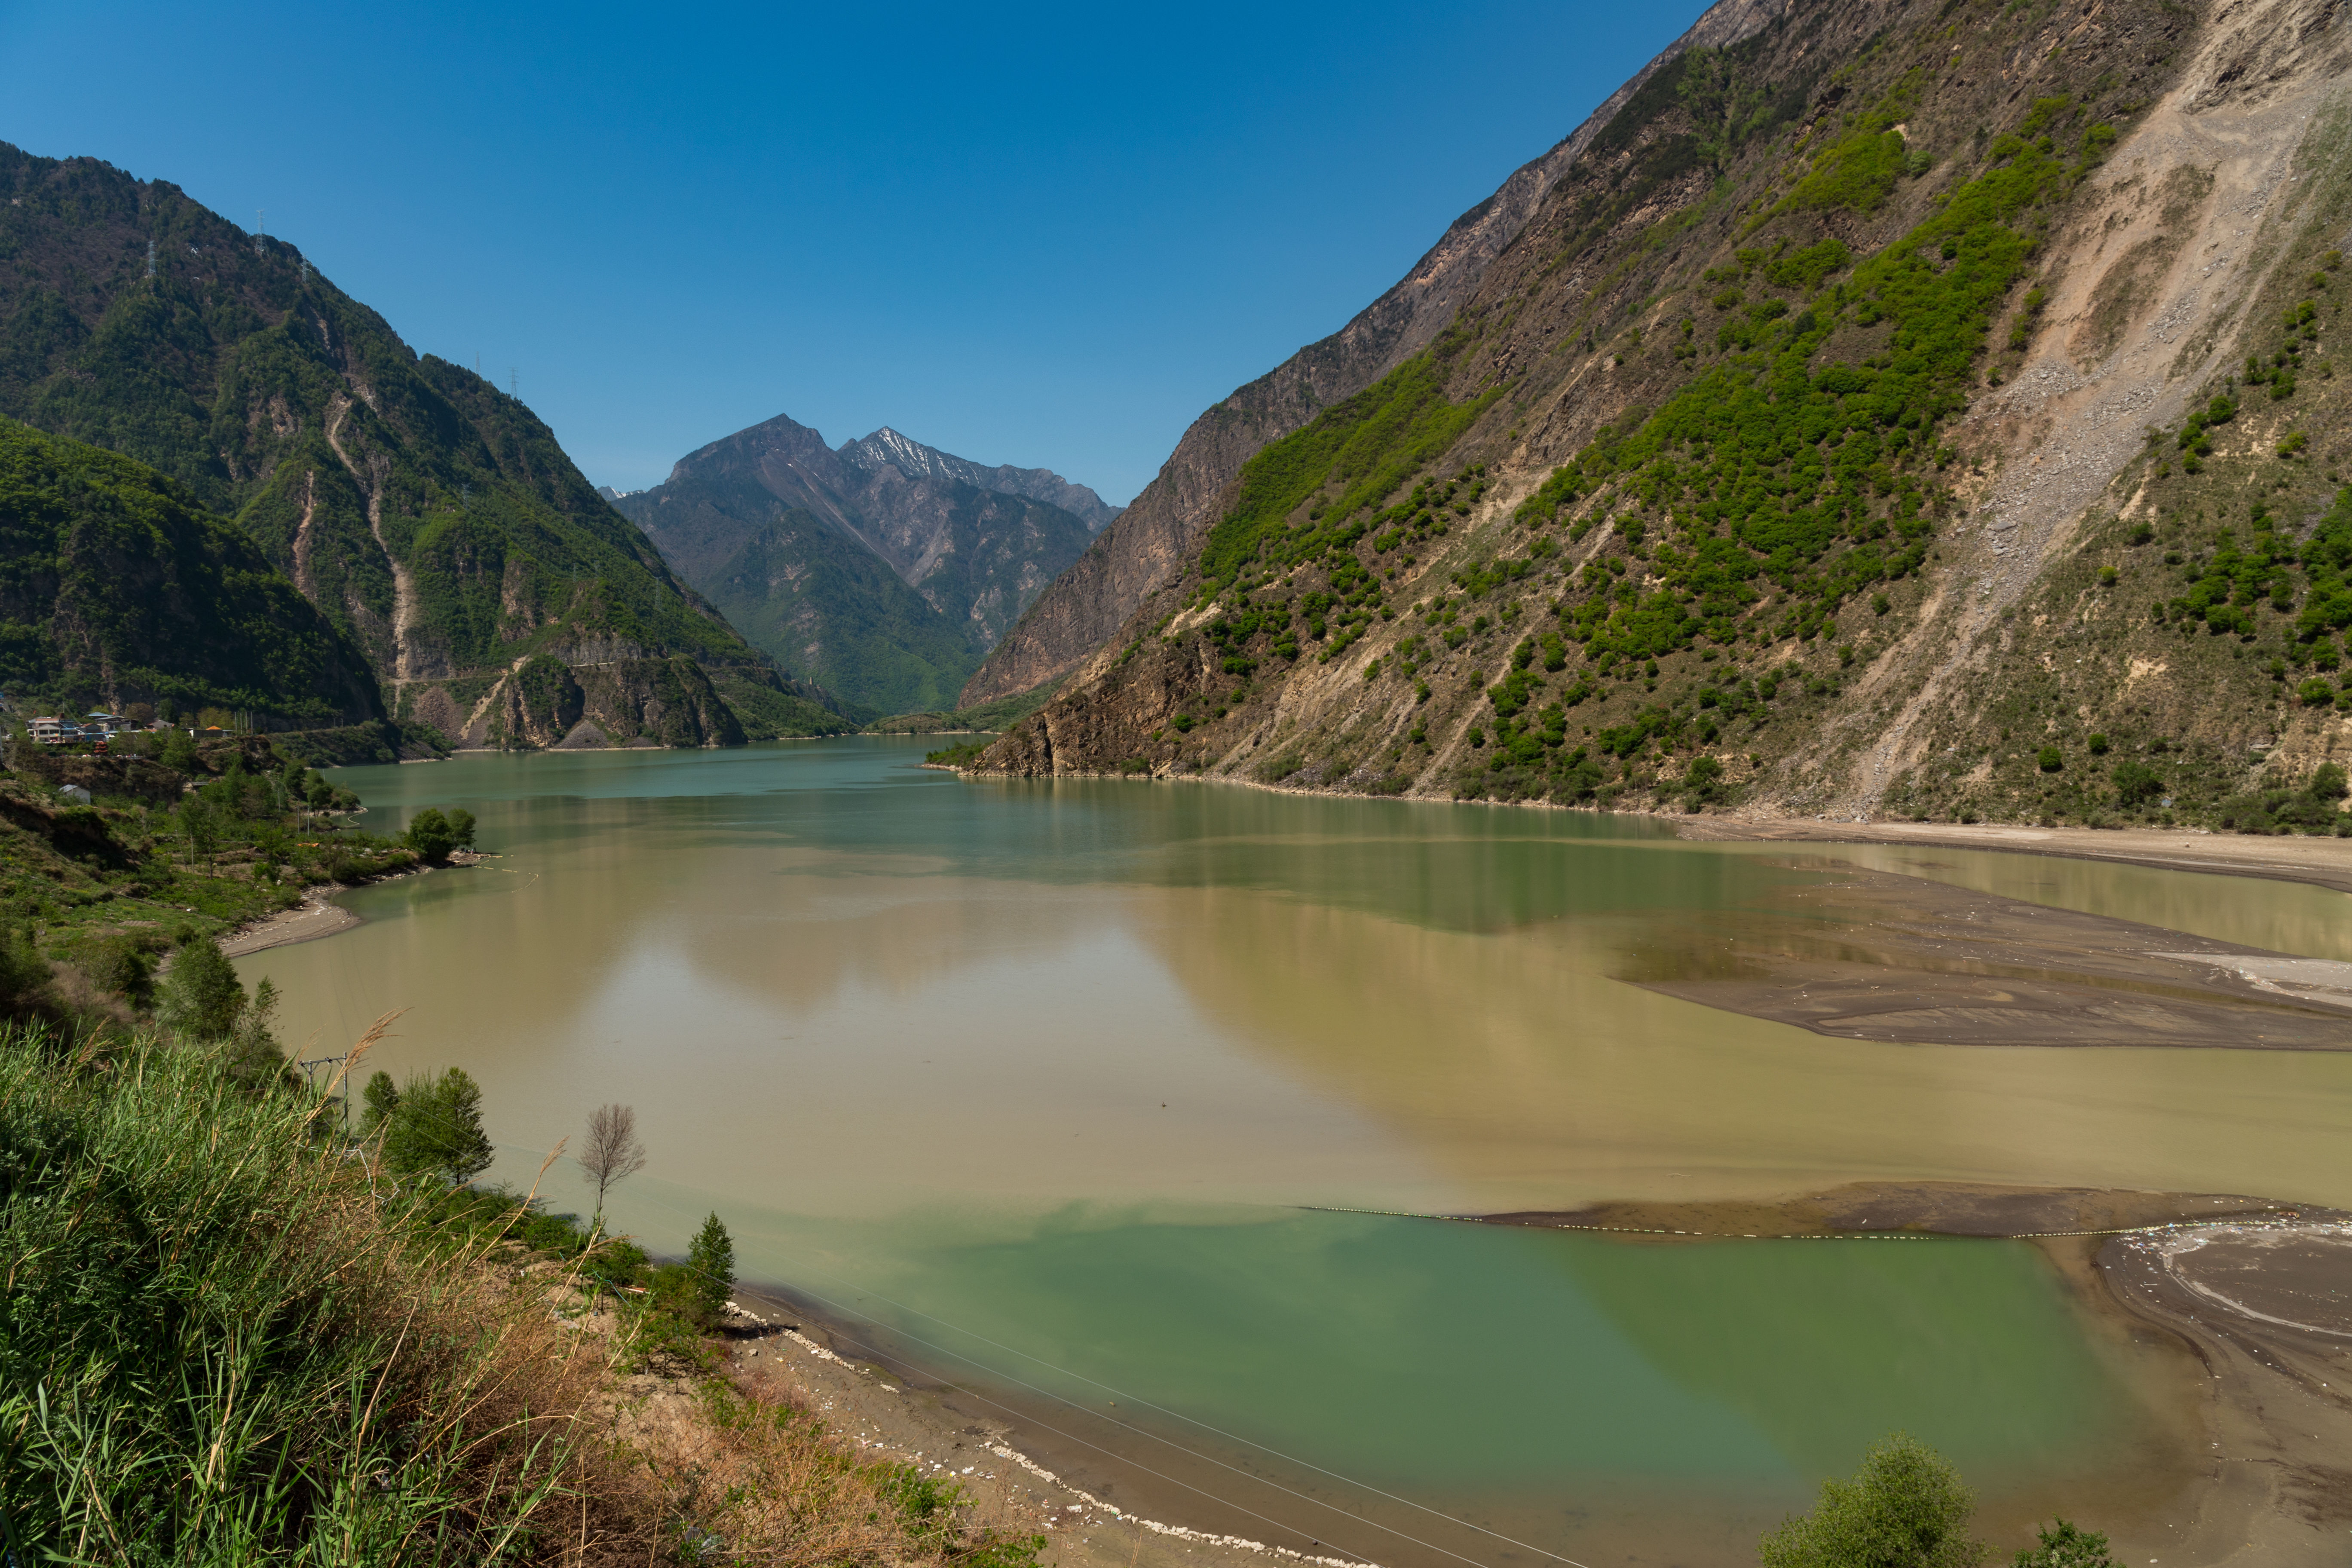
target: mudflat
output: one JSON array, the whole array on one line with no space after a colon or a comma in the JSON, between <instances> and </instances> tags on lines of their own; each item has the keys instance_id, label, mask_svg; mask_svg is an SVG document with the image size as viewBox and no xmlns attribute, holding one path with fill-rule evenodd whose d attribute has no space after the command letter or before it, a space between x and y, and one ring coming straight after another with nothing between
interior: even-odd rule
<instances>
[{"instance_id":1,"label":"mudflat","mask_svg":"<svg viewBox=\"0 0 2352 1568\"><path fill-rule=\"evenodd\" d=\"M1841 1037L1906 1043L1986 1046L2178 1047L2273 1049L2352 1050L2352 964L2219 942L2158 926L2048 906L1893 873L1841 866L1829 881L1788 887L1750 906L1675 913L1625 943L1615 977L1654 991ZM2281 849L2236 855L2222 865L2166 867L2326 882L2352 884L2352 842L2260 839ZM2117 835L2084 833L2058 839L2041 852L2158 863L2146 853L2104 853ZM2019 845L1979 838L1965 847L2016 849Z\"/></svg>"}]
</instances>

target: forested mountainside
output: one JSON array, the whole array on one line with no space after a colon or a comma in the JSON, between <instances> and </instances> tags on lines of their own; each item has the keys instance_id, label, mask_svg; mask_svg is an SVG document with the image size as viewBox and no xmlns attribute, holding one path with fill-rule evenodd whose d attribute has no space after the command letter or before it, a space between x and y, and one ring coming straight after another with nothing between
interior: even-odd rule
<instances>
[{"instance_id":1,"label":"forested mountainside","mask_svg":"<svg viewBox=\"0 0 2352 1568\"><path fill-rule=\"evenodd\" d=\"M271 728L319 728L363 722L382 716L379 690L362 654L234 524L203 510L182 485L142 463L0 418L0 687L20 714L171 703L189 713L209 706L247 711Z\"/></svg>"},{"instance_id":2,"label":"forested mountainside","mask_svg":"<svg viewBox=\"0 0 2352 1568\"><path fill-rule=\"evenodd\" d=\"M1247 458L1161 584L1049 705L986 752L982 766L1007 772L1203 773L1317 789L1856 816L2190 821L2252 828L2333 820L2347 692L2342 633L2352 625L2352 502L2342 498L2347 394L2332 359L2352 222L2351 45L2331 0L1830 3L1779 15L1727 47L1694 42L1652 69L1580 147L1428 347Z\"/></svg>"},{"instance_id":3,"label":"forested mountainside","mask_svg":"<svg viewBox=\"0 0 2352 1568\"><path fill-rule=\"evenodd\" d=\"M661 486L614 499L677 570L755 643L838 695L850 710L867 716L952 708L958 689L1037 594L1087 547L1089 521L1044 495L1058 495L1096 513L1111 512L1092 491L1043 469L985 468L885 429L834 450L817 432L780 415L688 455Z\"/></svg>"},{"instance_id":4,"label":"forested mountainside","mask_svg":"<svg viewBox=\"0 0 2352 1568\"><path fill-rule=\"evenodd\" d=\"M671 574L657 552L594 491L530 410L470 372L407 347L383 319L329 283L289 245L241 230L163 182L142 182L93 159L44 159L0 143L0 414L147 463L177 481L193 505L230 517L371 666L398 719L430 723L463 743L712 743L845 728L817 689L789 680Z\"/></svg>"}]
</instances>

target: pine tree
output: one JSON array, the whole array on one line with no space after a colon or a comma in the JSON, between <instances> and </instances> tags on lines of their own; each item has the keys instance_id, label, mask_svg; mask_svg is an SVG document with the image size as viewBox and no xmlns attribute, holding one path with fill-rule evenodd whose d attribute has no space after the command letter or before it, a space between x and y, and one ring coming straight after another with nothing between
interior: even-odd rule
<instances>
[{"instance_id":1,"label":"pine tree","mask_svg":"<svg viewBox=\"0 0 2352 1568\"><path fill-rule=\"evenodd\" d=\"M710 1213L690 1245L688 1260L705 1321L715 1323L724 1310L735 1282L732 1238L716 1213Z\"/></svg>"},{"instance_id":2,"label":"pine tree","mask_svg":"<svg viewBox=\"0 0 2352 1568\"><path fill-rule=\"evenodd\" d=\"M232 964L211 938L200 937L181 947L163 983L160 1013L164 1023L177 1033L207 1042L231 1037L247 1005L247 995Z\"/></svg>"},{"instance_id":3,"label":"pine tree","mask_svg":"<svg viewBox=\"0 0 2352 1568\"><path fill-rule=\"evenodd\" d=\"M454 1185L462 1185L488 1169L496 1153L481 1125L479 1088L463 1069L452 1067L437 1077L414 1077L401 1090L386 1122L382 1146L385 1167L401 1174L437 1173ZM369 1099L372 1112L375 1104L372 1082Z\"/></svg>"},{"instance_id":4,"label":"pine tree","mask_svg":"<svg viewBox=\"0 0 2352 1568\"><path fill-rule=\"evenodd\" d=\"M400 1100L399 1090L388 1071L377 1070L368 1080L362 1092L364 1108L360 1129L363 1136L372 1136L389 1121L397 1110Z\"/></svg>"}]
</instances>

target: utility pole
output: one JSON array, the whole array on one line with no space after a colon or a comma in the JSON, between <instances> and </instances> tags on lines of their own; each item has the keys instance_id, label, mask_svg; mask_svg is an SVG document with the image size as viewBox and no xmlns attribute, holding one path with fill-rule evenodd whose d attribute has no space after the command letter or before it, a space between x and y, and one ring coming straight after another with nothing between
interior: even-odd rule
<instances>
[{"instance_id":1,"label":"utility pole","mask_svg":"<svg viewBox=\"0 0 2352 1568\"><path fill-rule=\"evenodd\" d=\"M339 1064L346 1060L348 1056L337 1056L296 1062L305 1071L306 1089L313 1088L315 1069L322 1066ZM340 1099L345 1136L348 1141L350 1133L350 1095L348 1089Z\"/></svg>"}]
</instances>

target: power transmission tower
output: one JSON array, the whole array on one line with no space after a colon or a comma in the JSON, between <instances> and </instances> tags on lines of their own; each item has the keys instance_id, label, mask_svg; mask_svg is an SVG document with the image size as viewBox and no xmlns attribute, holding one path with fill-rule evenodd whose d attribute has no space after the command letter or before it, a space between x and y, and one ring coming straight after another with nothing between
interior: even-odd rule
<instances>
[{"instance_id":1,"label":"power transmission tower","mask_svg":"<svg viewBox=\"0 0 2352 1568\"><path fill-rule=\"evenodd\" d=\"M257 208L257 226L254 237L254 250L257 257L264 254L264 244L266 234L266 209Z\"/></svg>"},{"instance_id":2,"label":"power transmission tower","mask_svg":"<svg viewBox=\"0 0 2352 1568\"><path fill-rule=\"evenodd\" d=\"M154 242L151 237L147 246L146 278L152 284L156 273L156 254Z\"/></svg>"},{"instance_id":3,"label":"power transmission tower","mask_svg":"<svg viewBox=\"0 0 2352 1568\"><path fill-rule=\"evenodd\" d=\"M519 399L519 373L517 367L509 365L510 379L509 396Z\"/></svg>"}]
</instances>

